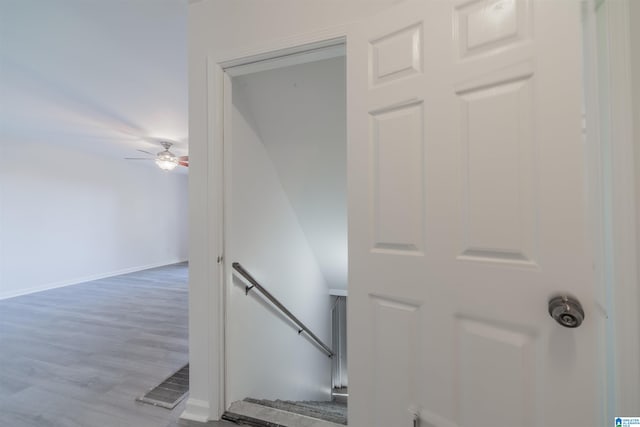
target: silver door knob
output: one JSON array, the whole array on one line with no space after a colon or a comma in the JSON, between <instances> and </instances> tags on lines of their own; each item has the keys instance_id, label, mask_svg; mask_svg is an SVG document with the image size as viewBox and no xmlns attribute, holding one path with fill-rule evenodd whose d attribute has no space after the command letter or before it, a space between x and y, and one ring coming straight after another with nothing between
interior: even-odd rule
<instances>
[{"instance_id":1,"label":"silver door knob","mask_svg":"<svg viewBox=\"0 0 640 427\"><path fill-rule=\"evenodd\" d=\"M549 301L549 314L561 325L568 328L575 328L581 325L585 317L584 311L579 301L575 298L566 295L554 296Z\"/></svg>"}]
</instances>

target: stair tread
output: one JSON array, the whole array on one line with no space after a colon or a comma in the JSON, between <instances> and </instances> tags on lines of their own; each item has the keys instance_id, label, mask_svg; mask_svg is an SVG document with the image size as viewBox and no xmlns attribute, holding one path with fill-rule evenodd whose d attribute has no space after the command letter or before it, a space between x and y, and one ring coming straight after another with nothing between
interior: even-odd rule
<instances>
[{"instance_id":1,"label":"stair tread","mask_svg":"<svg viewBox=\"0 0 640 427\"><path fill-rule=\"evenodd\" d=\"M342 402L330 401L293 401L246 398L244 401L250 403L286 412L329 422L334 424L347 425L347 404Z\"/></svg>"}]
</instances>

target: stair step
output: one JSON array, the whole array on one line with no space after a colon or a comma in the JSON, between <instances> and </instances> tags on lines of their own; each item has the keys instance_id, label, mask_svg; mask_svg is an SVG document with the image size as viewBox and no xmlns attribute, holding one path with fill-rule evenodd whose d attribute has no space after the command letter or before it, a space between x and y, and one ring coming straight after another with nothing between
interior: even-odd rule
<instances>
[{"instance_id":1,"label":"stair step","mask_svg":"<svg viewBox=\"0 0 640 427\"><path fill-rule=\"evenodd\" d=\"M229 421L238 424L245 425L253 427L287 427L280 424L273 423L259 419L250 417L243 415L227 411L223 414L221 418L226 421Z\"/></svg>"},{"instance_id":2,"label":"stair step","mask_svg":"<svg viewBox=\"0 0 640 427\"><path fill-rule=\"evenodd\" d=\"M335 401L301 401L271 400L263 400L248 398L245 401L292 413L327 421L337 424L346 425L347 421L347 404Z\"/></svg>"},{"instance_id":3,"label":"stair step","mask_svg":"<svg viewBox=\"0 0 640 427\"><path fill-rule=\"evenodd\" d=\"M249 399L250 401L241 401L233 402L229 409L228 414L250 418L249 422L262 421L272 424L245 424L261 427L344 427L344 423L337 423L273 407L263 403L275 404L283 401L260 401L256 399ZM306 410L304 408L297 407L293 405L289 408L300 411ZM314 411L306 409L310 414ZM302 404L303 402L289 402ZM242 424L242 419L238 421ZM261 403L253 403L256 401ZM316 414L320 411L316 410ZM310 404L310 402L305 403Z\"/></svg>"},{"instance_id":4,"label":"stair step","mask_svg":"<svg viewBox=\"0 0 640 427\"><path fill-rule=\"evenodd\" d=\"M332 397L334 401L346 405L348 401L348 390L347 386L342 388L334 388L332 391Z\"/></svg>"}]
</instances>

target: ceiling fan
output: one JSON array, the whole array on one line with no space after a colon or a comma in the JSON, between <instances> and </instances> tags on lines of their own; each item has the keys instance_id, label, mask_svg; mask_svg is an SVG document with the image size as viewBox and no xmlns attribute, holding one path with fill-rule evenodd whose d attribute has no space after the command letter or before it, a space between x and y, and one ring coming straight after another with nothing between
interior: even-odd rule
<instances>
[{"instance_id":1,"label":"ceiling fan","mask_svg":"<svg viewBox=\"0 0 640 427\"><path fill-rule=\"evenodd\" d=\"M189 165L189 156L176 156L169 150L173 143L165 141L160 141L160 143L164 149L156 154L143 150L138 149L137 151L147 154L154 157L146 157L124 158L128 160L154 160L157 166L164 170L173 170L177 165L188 167Z\"/></svg>"}]
</instances>

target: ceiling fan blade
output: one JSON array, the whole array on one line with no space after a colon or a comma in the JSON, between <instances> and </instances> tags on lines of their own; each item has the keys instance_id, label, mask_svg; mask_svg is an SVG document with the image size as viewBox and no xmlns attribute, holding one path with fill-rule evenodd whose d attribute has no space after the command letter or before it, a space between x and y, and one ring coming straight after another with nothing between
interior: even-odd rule
<instances>
[{"instance_id":1,"label":"ceiling fan blade","mask_svg":"<svg viewBox=\"0 0 640 427\"><path fill-rule=\"evenodd\" d=\"M130 160L156 160L152 158L143 158L137 157L139 158L125 158L123 159Z\"/></svg>"},{"instance_id":2,"label":"ceiling fan blade","mask_svg":"<svg viewBox=\"0 0 640 427\"><path fill-rule=\"evenodd\" d=\"M186 156L182 156L178 157L178 164L185 167L189 167L189 157L188 155Z\"/></svg>"},{"instance_id":3,"label":"ceiling fan blade","mask_svg":"<svg viewBox=\"0 0 640 427\"><path fill-rule=\"evenodd\" d=\"M137 151L147 154L154 156L157 154L151 153L151 152L140 149L137 149Z\"/></svg>"}]
</instances>

